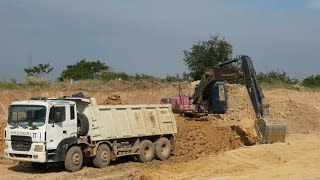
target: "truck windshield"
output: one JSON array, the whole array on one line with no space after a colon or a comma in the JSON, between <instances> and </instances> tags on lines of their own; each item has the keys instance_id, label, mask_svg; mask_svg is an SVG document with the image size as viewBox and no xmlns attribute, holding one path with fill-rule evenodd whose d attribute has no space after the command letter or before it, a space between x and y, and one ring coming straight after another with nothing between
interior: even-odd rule
<instances>
[{"instance_id":1,"label":"truck windshield","mask_svg":"<svg viewBox=\"0 0 320 180\"><path fill-rule=\"evenodd\" d=\"M39 127L45 124L46 114L46 107L44 106L39 106L21 105L12 105L9 109L9 113L8 124L16 127L20 126L24 128L33 127Z\"/></svg>"}]
</instances>

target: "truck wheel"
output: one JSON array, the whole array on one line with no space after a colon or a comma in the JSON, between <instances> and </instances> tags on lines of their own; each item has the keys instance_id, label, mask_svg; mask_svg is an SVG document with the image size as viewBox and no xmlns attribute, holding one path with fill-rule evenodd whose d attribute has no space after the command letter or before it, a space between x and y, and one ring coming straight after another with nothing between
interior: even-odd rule
<instances>
[{"instance_id":1,"label":"truck wheel","mask_svg":"<svg viewBox=\"0 0 320 180\"><path fill-rule=\"evenodd\" d=\"M83 160L83 154L81 148L77 146L72 146L67 152L65 157L65 161L64 163L66 170L70 172L74 172L80 170L82 168Z\"/></svg>"},{"instance_id":2,"label":"truck wheel","mask_svg":"<svg viewBox=\"0 0 320 180\"><path fill-rule=\"evenodd\" d=\"M171 149L171 145L170 141L166 138L164 137L162 137L158 139L155 143L155 155L156 159L164 161L162 160L164 160L168 159L170 155Z\"/></svg>"},{"instance_id":3,"label":"truck wheel","mask_svg":"<svg viewBox=\"0 0 320 180\"><path fill-rule=\"evenodd\" d=\"M45 170L47 167L47 163L43 163L31 162L31 167L35 170Z\"/></svg>"},{"instance_id":4,"label":"truck wheel","mask_svg":"<svg viewBox=\"0 0 320 180\"><path fill-rule=\"evenodd\" d=\"M140 153L139 157L139 161L144 162L150 162L154 157L154 151L155 153L154 144L149 140L143 140L140 145L139 153Z\"/></svg>"},{"instance_id":5,"label":"truck wheel","mask_svg":"<svg viewBox=\"0 0 320 180\"><path fill-rule=\"evenodd\" d=\"M111 160L111 154L110 147L106 144L102 144L98 147L96 155L93 160L93 163L95 167L99 168L103 168L109 165L109 164Z\"/></svg>"},{"instance_id":6,"label":"truck wheel","mask_svg":"<svg viewBox=\"0 0 320 180\"><path fill-rule=\"evenodd\" d=\"M77 113L77 120L78 134L79 136L83 136L87 135L87 134L89 130L89 122L87 117L83 114Z\"/></svg>"}]
</instances>

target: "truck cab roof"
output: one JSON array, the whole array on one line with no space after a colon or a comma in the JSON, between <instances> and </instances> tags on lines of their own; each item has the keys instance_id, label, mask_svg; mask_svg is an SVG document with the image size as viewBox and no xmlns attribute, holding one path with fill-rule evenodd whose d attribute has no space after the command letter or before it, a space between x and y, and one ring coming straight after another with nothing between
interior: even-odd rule
<instances>
[{"instance_id":1,"label":"truck cab roof","mask_svg":"<svg viewBox=\"0 0 320 180\"><path fill-rule=\"evenodd\" d=\"M49 100L31 100L15 101L10 104L13 105L41 105L45 106L50 105L74 105L75 103L75 102L67 100L51 99L47 99Z\"/></svg>"}]
</instances>

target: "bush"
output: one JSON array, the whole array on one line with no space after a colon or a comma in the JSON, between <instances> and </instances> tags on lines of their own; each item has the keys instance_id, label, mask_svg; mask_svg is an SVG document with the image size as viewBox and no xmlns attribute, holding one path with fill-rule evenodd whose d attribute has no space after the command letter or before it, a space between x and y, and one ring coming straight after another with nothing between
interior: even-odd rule
<instances>
[{"instance_id":1,"label":"bush","mask_svg":"<svg viewBox=\"0 0 320 180\"><path fill-rule=\"evenodd\" d=\"M140 80L155 81L160 81L161 79L151 75L143 74L135 74L133 77L135 78L132 80L138 81L136 80Z\"/></svg>"},{"instance_id":2,"label":"bush","mask_svg":"<svg viewBox=\"0 0 320 180\"><path fill-rule=\"evenodd\" d=\"M108 82L112 80L119 79L126 81L131 81L129 80L133 77L129 77L131 76L123 72L118 73L114 72L104 72L106 73L102 73L100 76L100 79L104 81L107 81Z\"/></svg>"},{"instance_id":3,"label":"bush","mask_svg":"<svg viewBox=\"0 0 320 180\"><path fill-rule=\"evenodd\" d=\"M320 87L320 75L312 76L314 75L310 76L306 78L302 81L302 83L304 86L313 88L316 87Z\"/></svg>"},{"instance_id":4,"label":"bush","mask_svg":"<svg viewBox=\"0 0 320 180\"><path fill-rule=\"evenodd\" d=\"M26 84L29 86L39 86L41 87L50 85L48 84L50 83L46 80L41 78L35 77L29 77L28 79L27 77Z\"/></svg>"},{"instance_id":5,"label":"bush","mask_svg":"<svg viewBox=\"0 0 320 180\"><path fill-rule=\"evenodd\" d=\"M262 83L266 83L272 85L279 84L277 85L281 84L294 85L298 83L299 81L297 79L289 77L287 73L283 71L281 72L272 70L266 73L261 73L263 72L258 73L257 76L258 80Z\"/></svg>"},{"instance_id":6,"label":"bush","mask_svg":"<svg viewBox=\"0 0 320 180\"><path fill-rule=\"evenodd\" d=\"M179 74L174 75L176 76L167 75L163 80L163 82L181 82L185 80L188 80L181 77L180 76Z\"/></svg>"}]
</instances>

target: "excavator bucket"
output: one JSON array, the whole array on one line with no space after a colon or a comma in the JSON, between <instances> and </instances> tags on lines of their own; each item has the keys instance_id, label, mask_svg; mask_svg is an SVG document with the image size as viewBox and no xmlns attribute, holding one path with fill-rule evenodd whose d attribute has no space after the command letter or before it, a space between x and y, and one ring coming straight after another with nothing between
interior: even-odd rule
<instances>
[{"instance_id":1,"label":"excavator bucket","mask_svg":"<svg viewBox=\"0 0 320 180\"><path fill-rule=\"evenodd\" d=\"M286 124L281 122L274 119L266 118L262 118L257 120L256 121L256 125L255 123L256 128L261 140L261 143L266 144L268 144L276 142L285 142L285 139L287 127Z\"/></svg>"}]
</instances>

